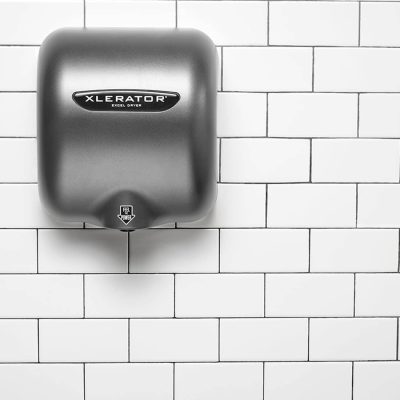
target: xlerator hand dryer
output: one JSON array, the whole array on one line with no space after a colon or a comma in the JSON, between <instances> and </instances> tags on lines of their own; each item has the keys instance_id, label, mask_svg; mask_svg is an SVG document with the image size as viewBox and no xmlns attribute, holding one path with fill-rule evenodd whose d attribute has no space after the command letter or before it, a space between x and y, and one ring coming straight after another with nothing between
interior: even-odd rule
<instances>
[{"instance_id":1,"label":"xlerator hand dryer","mask_svg":"<svg viewBox=\"0 0 400 400\"><path fill-rule=\"evenodd\" d=\"M178 221L191 221L203 217L210 209L216 197L216 118L217 60L215 46L206 35L196 30L170 29L62 29L50 34L40 49L37 92L38 108L38 147L39 189L41 200L50 213L63 220L88 222L95 225L123 230L131 230Z\"/></svg>"}]
</instances>

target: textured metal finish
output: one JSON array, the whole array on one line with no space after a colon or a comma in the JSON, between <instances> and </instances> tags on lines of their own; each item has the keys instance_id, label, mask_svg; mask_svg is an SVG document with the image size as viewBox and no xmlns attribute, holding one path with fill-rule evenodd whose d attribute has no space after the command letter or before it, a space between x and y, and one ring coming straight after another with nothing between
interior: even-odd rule
<instances>
[{"instance_id":1,"label":"textured metal finish","mask_svg":"<svg viewBox=\"0 0 400 400\"><path fill-rule=\"evenodd\" d=\"M167 29L158 30L136 29L62 29L51 34L45 41L40 50L38 77L38 148L40 197L49 211L64 220L83 221L105 227L128 230L153 226L169 222L195 220L205 215L213 204L216 194L216 78L217 63L215 46L207 36L197 30ZM96 111L83 108L72 98L75 92L100 91L150 91L179 93L179 101L166 111L113 112L107 109Z\"/></svg>"}]
</instances>

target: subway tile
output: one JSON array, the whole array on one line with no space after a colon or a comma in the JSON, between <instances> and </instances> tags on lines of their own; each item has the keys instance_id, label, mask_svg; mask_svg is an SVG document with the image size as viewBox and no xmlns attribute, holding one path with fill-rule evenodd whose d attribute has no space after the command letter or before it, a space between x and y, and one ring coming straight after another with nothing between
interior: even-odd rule
<instances>
[{"instance_id":1,"label":"subway tile","mask_svg":"<svg viewBox=\"0 0 400 400\"><path fill-rule=\"evenodd\" d=\"M90 319L60 320L48 319L39 321L39 346L40 352L39 356L41 362L109 362L128 361L128 321L115 319L101 320Z\"/></svg>"},{"instance_id":2,"label":"subway tile","mask_svg":"<svg viewBox=\"0 0 400 400\"><path fill-rule=\"evenodd\" d=\"M176 317L240 317L263 316L264 293L263 274L207 274L197 275L184 274L176 276L175 298L176 306Z\"/></svg>"},{"instance_id":3,"label":"subway tile","mask_svg":"<svg viewBox=\"0 0 400 400\"><path fill-rule=\"evenodd\" d=\"M220 352L222 361L239 361L243 360L254 361L260 361L307 360L308 336L308 324L307 319L259 318L238 318L234 319L221 319L220 326Z\"/></svg>"},{"instance_id":4,"label":"subway tile","mask_svg":"<svg viewBox=\"0 0 400 400\"><path fill-rule=\"evenodd\" d=\"M150 27L154 28L167 27L171 28L175 27L175 4L171 1L135 1L113 0L86 0L86 26L89 27Z\"/></svg>"},{"instance_id":5,"label":"subway tile","mask_svg":"<svg viewBox=\"0 0 400 400\"><path fill-rule=\"evenodd\" d=\"M107 273L127 272L128 268L128 261L127 250L128 246L126 233L118 232L109 230L91 229L72 230L39 230L39 272L52 273Z\"/></svg>"},{"instance_id":6,"label":"subway tile","mask_svg":"<svg viewBox=\"0 0 400 400\"><path fill-rule=\"evenodd\" d=\"M360 94L360 100L359 131L360 137L400 137L400 115L398 112L400 105L400 95L396 94Z\"/></svg>"},{"instance_id":7,"label":"subway tile","mask_svg":"<svg viewBox=\"0 0 400 400\"><path fill-rule=\"evenodd\" d=\"M0 137L22 136L31 137L36 137L36 93L0 93L0 108L2 112L0 120Z\"/></svg>"},{"instance_id":8,"label":"subway tile","mask_svg":"<svg viewBox=\"0 0 400 400\"><path fill-rule=\"evenodd\" d=\"M354 400L361 400L365 399L372 400L379 400L383 399L388 400L396 400L400 398L400 387L399 383L400 379L400 362L358 362L354 364Z\"/></svg>"},{"instance_id":9,"label":"subway tile","mask_svg":"<svg viewBox=\"0 0 400 400\"><path fill-rule=\"evenodd\" d=\"M316 48L314 65L315 91L340 92L340 91L351 92L396 92L400 90L400 76L398 73L400 66L400 49L394 48Z\"/></svg>"},{"instance_id":10,"label":"subway tile","mask_svg":"<svg viewBox=\"0 0 400 400\"><path fill-rule=\"evenodd\" d=\"M83 27L83 5L81 0L51 1L20 0L18 1L4 1L0 2L0 44L33 44L40 45L44 38L55 29L63 27Z\"/></svg>"},{"instance_id":11,"label":"subway tile","mask_svg":"<svg viewBox=\"0 0 400 400\"><path fill-rule=\"evenodd\" d=\"M202 361L218 361L218 319L212 319L136 319L130 321L130 360L135 362L137 361L162 362L171 361L178 362L189 361L193 362Z\"/></svg>"},{"instance_id":12,"label":"subway tile","mask_svg":"<svg viewBox=\"0 0 400 400\"><path fill-rule=\"evenodd\" d=\"M289 399L306 400L352 400L352 370L351 363L311 362L298 362L294 363L265 363L265 383L264 398L270 400L285 400Z\"/></svg>"},{"instance_id":13,"label":"subway tile","mask_svg":"<svg viewBox=\"0 0 400 400\"><path fill-rule=\"evenodd\" d=\"M312 145L312 182L399 182L400 155L400 148L398 140L364 139L314 139Z\"/></svg>"},{"instance_id":14,"label":"subway tile","mask_svg":"<svg viewBox=\"0 0 400 400\"><path fill-rule=\"evenodd\" d=\"M219 181L220 183L221 165L220 159L221 157L221 138L217 138L216 147L215 157L216 157L216 170L217 176L216 174L217 180L217 185ZM217 190L217 194L216 197L218 195L218 191Z\"/></svg>"},{"instance_id":15,"label":"subway tile","mask_svg":"<svg viewBox=\"0 0 400 400\"><path fill-rule=\"evenodd\" d=\"M32 91L36 90L36 81L37 63L39 47L0 47L0 60L3 60L0 64L0 91Z\"/></svg>"},{"instance_id":16,"label":"subway tile","mask_svg":"<svg viewBox=\"0 0 400 400\"><path fill-rule=\"evenodd\" d=\"M361 46L400 46L400 27L398 22L400 18L400 4L396 3L386 3L373 2L369 3L361 3L360 42Z\"/></svg>"},{"instance_id":17,"label":"subway tile","mask_svg":"<svg viewBox=\"0 0 400 400\"><path fill-rule=\"evenodd\" d=\"M269 139L265 138L241 139L236 138L234 139L222 139L221 146L221 181L226 182L304 182L309 181L310 161L310 144L308 140L298 139Z\"/></svg>"},{"instance_id":18,"label":"subway tile","mask_svg":"<svg viewBox=\"0 0 400 400\"><path fill-rule=\"evenodd\" d=\"M268 188L267 223L267 227L354 227L356 222L356 189L355 185L323 184L299 184L295 185L287 184L281 184L277 185L271 184Z\"/></svg>"},{"instance_id":19,"label":"subway tile","mask_svg":"<svg viewBox=\"0 0 400 400\"><path fill-rule=\"evenodd\" d=\"M235 48L224 48L223 55L223 89L234 91L311 91L312 87L312 48L262 47L237 47Z\"/></svg>"},{"instance_id":20,"label":"subway tile","mask_svg":"<svg viewBox=\"0 0 400 400\"><path fill-rule=\"evenodd\" d=\"M267 98L265 94L261 93L229 93L219 92L217 95L217 108L218 112L217 125L217 135L220 137L235 137L258 136L266 136L266 130Z\"/></svg>"},{"instance_id":21,"label":"subway tile","mask_svg":"<svg viewBox=\"0 0 400 400\"><path fill-rule=\"evenodd\" d=\"M393 360L396 356L396 341L397 323L396 319L360 318L337 318L333 319L310 319L310 360Z\"/></svg>"},{"instance_id":22,"label":"subway tile","mask_svg":"<svg viewBox=\"0 0 400 400\"><path fill-rule=\"evenodd\" d=\"M307 229L244 229L242 230L221 230L220 245L220 266L221 272L307 272L308 268L309 237Z\"/></svg>"},{"instance_id":23,"label":"subway tile","mask_svg":"<svg viewBox=\"0 0 400 400\"><path fill-rule=\"evenodd\" d=\"M363 227L400 227L400 186L395 184L374 184L364 185L360 184L358 188L358 226Z\"/></svg>"},{"instance_id":24,"label":"subway tile","mask_svg":"<svg viewBox=\"0 0 400 400\"><path fill-rule=\"evenodd\" d=\"M266 2L254 1L186 1L177 3L177 19L179 28L196 28L208 34L213 41L218 45L267 45L268 8Z\"/></svg>"},{"instance_id":25,"label":"subway tile","mask_svg":"<svg viewBox=\"0 0 400 400\"><path fill-rule=\"evenodd\" d=\"M113 399L124 400L140 399L141 400L173 400L173 369L172 364L155 364L114 363L110 364L87 364L85 370L85 386L86 400L108 400Z\"/></svg>"},{"instance_id":26,"label":"subway tile","mask_svg":"<svg viewBox=\"0 0 400 400\"><path fill-rule=\"evenodd\" d=\"M217 53L217 90L222 90L222 47L216 47Z\"/></svg>"},{"instance_id":27,"label":"subway tile","mask_svg":"<svg viewBox=\"0 0 400 400\"><path fill-rule=\"evenodd\" d=\"M332 45L337 46L353 46L358 44L358 2L352 2L289 1L276 2L272 1L269 8L270 12L269 20L270 24L269 31L270 35L269 40L269 44L276 45L297 45L328 46Z\"/></svg>"},{"instance_id":28,"label":"subway tile","mask_svg":"<svg viewBox=\"0 0 400 400\"><path fill-rule=\"evenodd\" d=\"M13 364L9 365L3 364L0 367L0 397L8 400L37 399L78 400L82 400L84 395L83 365L74 364Z\"/></svg>"},{"instance_id":29,"label":"subway tile","mask_svg":"<svg viewBox=\"0 0 400 400\"><path fill-rule=\"evenodd\" d=\"M65 318L82 317L83 313L83 293L82 276L72 275L68 276L64 275L33 275L0 275L0 318L55 318L60 317Z\"/></svg>"},{"instance_id":30,"label":"subway tile","mask_svg":"<svg viewBox=\"0 0 400 400\"><path fill-rule=\"evenodd\" d=\"M230 228L253 227L265 227L265 212L266 190L265 185L252 184L218 184L218 193L215 205L207 216L195 222L187 223L179 223L178 226L183 227L212 228Z\"/></svg>"},{"instance_id":31,"label":"subway tile","mask_svg":"<svg viewBox=\"0 0 400 400\"><path fill-rule=\"evenodd\" d=\"M268 136L285 137L353 137L357 136L357 94L309 93L272 93L268 95Z\"/></svg>"},{"instance_id":32,"label":"subway tile","mask_svg":"<svg viewBox=\"0 0 400 400\"><path fill-rule=\"evenodd\" d=\"M13 138L1 139L0 137L0 182L10 183L18 183L20 182L27 183L37 182L37 148L35 139L25 139Z\"/></svg>"},{"instance_id":33,"label":"subway tile","mask_svg":"<svg viewBox=\"0 0 400 400\"><path fill-rule=\"evenodd\" d=\"M382 229L375 230L367 229L340 229L336 230L328 229L317 230L311 230L311 245L310 266L311 272L393 272L398 270L398 257L399 235L398 230Z\"/></svg>"},{"instance_id":34,"label":"subway tile","mask_svg":"<svg viewBox=\"0 0 400 400\"><path fill-rule=\"evenodd\" d=\"M219 255L218 242L218 231L206 229L155 229L151 230L144 230L131 233L130 238L130 272L139 273L184 273L186 272L191 273L196 272L200 273L213 272L218 272L218 259Z\"/></svg>"},{"instance_id":35,"label":"subway tile","mask_svg":"<svg viewBox=\"0 0 400 400\"><path fill-rule=\"evenodd\" d=\"M111 317L116 318L141 317L172 317L174 308L174 300L173 296L174 284L172 275L149 275L110 274L106 275L88 275L85 279L85 305L86 317L103 318Z\"/></svg>"},{"instance_id":36,"label":"subway tile","mask_svg":"<svg viewBox=\"0 0 400 400\"><path fill-rule=\"evenodd\" d=\"M38 322L35 320L24 320L2 319L0 322L0 362L38 362L38 331L37 326Z\"/></svg>"},{"instance_id":37,"label":"subway tile","mask_svg":"<svg viewBox=\"0 0 400 400\"><path fill-rule=\"evenodd\" d=\"M25 230L19 229L17 230L7 229L5 230L0 230L0 273L35 273L37 270L37 264L36 260L37 256L37 249L36 230Z\"/></svg>"},{"instance_id":38,"label":"subway tile","mask_svg":"<svg viewBox=\"0 0 400 400\"><path fill-rule=\"evenodd\" d=\"M83 223L59 222L53 217L47 214L39 199L39 196L37 184L0 184L0 195L2 206L0 209L0 228L41 228L64 227L81 227Z\"/></svg>"},{"instance_id":39,"label":"subway tile","mask_svg":"<svg viewBox=\"0 0 400 400\"><path fill-rule=\"evenodd\" d=\"M248 363L216 363L208 364L206 363L194 364L187 363L183 364L176 364L175 371L175 400L195 400L199 399L216 400L224 399L237 400L262 400L263 378L262 363Z\"/></svg>"},{"instance_id":40,"label":"subway tile","mask_svg":"<svg viewBox=\"0 0 400 400\"><path fill-rule=\"evenodd\" d=\"M265 301L265 315L272 317L290 317L351 316L353 313L354 279L352 275L348 274L266 274Z\"/></svg>"},{"instance_id":41,"label":"subway tile","mask_svg":"<svg viewBox=\"0 0 400 400\"><path fill-rule=\"evenodd\" d=\"M388 274L356 274L356 285L355 312L357 316L400 316L400 273L390 273Z\"/></svg>"}]
</instances>

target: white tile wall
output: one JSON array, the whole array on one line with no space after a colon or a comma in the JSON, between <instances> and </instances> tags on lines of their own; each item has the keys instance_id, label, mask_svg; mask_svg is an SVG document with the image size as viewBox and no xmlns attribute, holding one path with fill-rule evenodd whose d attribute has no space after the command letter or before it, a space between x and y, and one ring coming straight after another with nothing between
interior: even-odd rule
<instances>
[{"instance_id":1,"label":"white tile wall","mask_svg":"<svg viewBox=\"0 0 400 400\"><path fill-rule=\"evenodd\" d=\"M290 45L303 46L301 45L326 46L357 45L358 41L358 2L352 2L287 1L278 2L272 1L269 8L270 12L269 43L273 45Z\"/></svg>"},{"instance_id":2,"label":"white tile wall","mask_svg":"<svg viewBox=\"0 0 400 400\"><path fill-rule=\"evenodd\" d=\"M134 317L172 317L174 310L174 282L173 275L148 275L104 274L95 274L85 278L85 316L99 318L104 317L125 318Z\"/></svg>"},{"instance_id":3,"label":"white tile wall","mask_svg":"<svg viewBox=\"0 0 400 400\"><path fill-rule=\"evenodd\" d=\"M36 136L36 93L0 93L0 108L2 112L0 120L0 137L32 137Z\"/></svg>"},{"instance_id":4,"label":"white tile wall","mask_svg":"<svg viewBox=\"0 0 400 400\"><path fill-rule=\"evenodd\" d=\"M128 246L126 235L120 232L109 231L97 229L77 230L40 230L38 238L38 264L40 273L116 273L127 272L128 268L126 259Z\"/></svg>"},{"instance_id":5,"label":"white tile wall","mask_svg":"<svg viewBox=\"0 0 400 400\"><path fill-rule=\"evenodd\" d=\"M258 92L275 91L311 91L312 83L312 50L308 48L268 47L225 47L223 53L223 89L230 91L254 91Z\"/></svg>"},{"instance_id":6,"label":"white tile wall","mask_svg":"<svg viewBox=\"0 0 400 400\"><path fill-rule=\"evenodd\" d=\"M204 229L192 229L188 230L168 229L158 229L133 232L130 236L130 272L137 273L201 273L218 272L219 266L218 264L219 252L218 246L219 238L218 230ZM123 252L122 258L126 255Z\"/></svg>"},{"instance_id":7,"label":"white tile wall","mask_svg":"<svg viewBox=\"0 0 400 400\"><path fill-rule=\"evenodd\" d=\"M236 319L221 319L220 328L220 356L222 361L238 361L246 359L252 361L307 360L308 343L307 345L308 336L307 331L308 328L307 319L259 318L238 318Z\"/></svg>"},{"instance_id":8,"label":"white tile wall","mask_svg":"<svg viewBox=\"0 0 400 400\"><path fill-rule=\"evenodd\" d=\"M357 95L352 94L308 93L273 93L268 95L268 136L273 137L353 137L357 136Z\"/></svg>"},{"instance_id":9,"label":"white tile wall","mask_svg":"<svg viewBox=\"0 0 400 400\"><path fill-rule=\"evenodd\" d=\"M267 95L262 93L230 93L220 92L217 96L218 117L217 122L217 135L221 137L231 137L266 136Z\"/></svg>"},{"instance_id":10,"label":"white tile wall","mask_svg":"<svg viewBox=\"0 0 400 400\"><path fill-rule=\"evenodd\" d=\"M85 399L90 400L108 400L111 398L121 400L126 400L138 398L142 400L173 400L173 368L172 364L132 364L125 363L121 364L117 363L103 364L87 364L85 370Z\"/></svg>"},{"instance_id":11,"label":"white tile wall","mask_svg":"<svg viewBox=\"0 0 400 400\"><path fill-rule=\"evenodd\" d=\"M340 92L396 92L400 90L400 78L398 71L400 64L400 48L327 48L322 47L315 49L314 71L315 77L315 91Z\"/></svg>"},{"instance_id":12,"label":"white tile wall","mask_svg":"<svg viewBox=\"0 0 400 400\"><path fill-rule=\"evenodd\" d=\"M400 304L399 242L400 214L400 9L398 1L151 0L0 0L0 400L227 400L396 400L400 397L399 330ZM39 47L49 31L66 26L109 27L193 27L207 32L218 46L218 111L219 179L217 205L204 220L127 234L58 221L46 215L38 199L36 165L36 65Z\"/></svg>"},{"instance_id":13,"label":"white tile wall","mask_svg":"<svg viewBox=\"0 0 400 400\"><path fill-rule=\"evenodd\" d=\"M399 141L393 140L381 141L383 140L337 139L317 139L313 141L312 162L312 182L399 182L399 177L400 153Z\"/></svg>"},{"instance_id":14,"label":"white tile wall","mask_svg":"<svg viewBox=\"0 0 400 400\"><path fill-rule=\"evenodd\" d=\"M175 308L177 317L226 317L263 316L264 296L264 283L262 274L207 274L197 275L188 274L176 276Z\"/></svg>"},{"instance_id":15,"label":"white tile wall","mask_svg":"<svg viewBox=\"0 0 400 400\"><path fill-rule=\"evenodd\" d=\"M400 116L397 111L400 106L400 96L397 94L360 94L359 111L359 133L360 137L400 137Z\"/></svg>"},{"instance_id":16,"label":"white tile wall","mask_svg":"<svg viewBox=\"0 0 400 400\"><path fill-rule=\"evenodd\" d=\"M265 315L275 317L294 317L327 316L350 316L353 314L354 292L354 280L352 275L348 274L266 274L265 289Z\"/></svg>"},{"instance_id":17,"label":"white tile wall","mask_svg":"<svg viewBox=\"0 0 400 400\"><path fill-rule=\"evenodd\" d=\"M36 91L36 76L39 47L5 46L6 47L0 46L0 91Z\"/></svg>"},{"instance_id":18,"label":"white tile wall","mask_svg":"<svg viewBox=\"0 0 400 400\"><path fill-rule=\"evenodd\" d=\"M352 368L351 363L341 363L319 362L303 363L276 363L266 364L265 369L265 385L264 398L274 400L285 400L294 398L304 400L316 400L320 399L331 400L350 400L352 396Z\"/></svg>"},{"instance_id":19,"label":"white tile wall","mask_svg":"<svg viewBox=\"0 0 400 400\"><path fill-rule=\"evenodd\" d=\"M138 1L116 0L86 0L86 27L93 27L157 27L162 28L175 26L175 7L172 1Z\"/></svg>"},{"instance_id":20,"label":"white tile wall","mask_svg":"<svg viewBox=\"0 0 400 400\"><path fill-rule=\"evenodd\" d=\"M2 364L0 367L0 375L2 378L0 381L0 392L5 399L10 400L19 400L28 398L35 399L81 400L83 399L84 393L83 366L78 364Z\"/></svg>"},{"instance_id":21,"label":"white tile wall","mask_svg":"<svg viewBox=\"0 0 400 400\"><path fill-rule=\"evenodd\" d=\"M300 184L296 185L282 184L268 185L267 220L267 227L354 227L356 223L356 189L355 185L321 184Z\"/></svg>"},{"instance_id":22,"label":"white tile wall","mask_svg":"<svg viewBox=\"0 0 400 400\"><path fill-rule=\"evenodd\" d=\"M266 189L265 185L249 184L220 184L218 187L218 193L215 206L205 218L191 223L178 223L179 227L216 228L240 228L265 227L265 217Z\"/></svg>"},{"instance_id":23,"label":"white tile wall","mask_svg":"<svg viewBox=\"0 0 400 400\"><path fill-rule=\"evenodd\" d=\"M0 362L4 363L9 362L38 362L38 321L32 320L2 319L0 322Z\"/></svg>"},{"instance_id":24,"label":"white tile wall","mask_svg":"<svg viewBox=\"0 0 400 400\"><path fill-rule=\"evenodd\" d=\"M131 320L130 333L130 360L136 362L169 362L173 361L177 362L182 361L218 361L219 354L218 345L218 334L219 324L217 319L138 319Z\"/></svg>"},{"instance_id":25,"label":"white tile wall","mask_svg":"<svg viewBox=\"0 0 400 400\"><path fill-rule=\"evenodd\" d=\"M295 140L289 139L263 139L259 138L249 139L221 139L221 182L228 182L309 182L310 147L309 141L302 139Z\"/></svg>"},{"instance_id":26,"label":"white tile wall","mask_svg":"<svg viewBox=\"0 0 400 400\"><path fill-rule=\"evenodd\" d=\"M359 185L358 190L358 223L360 227L400 227L400 209L398 206L400 199L400 185L396 184L373 184L371 185Z\"/></svg>"},{"instance_id":27,"label":"white tile wall","mask_svg":"<svg viewBox=\"0 0 400 400\"><path fill-rule=\"evenodd\" d=\"M309 232L305 229L275 229L271 230L265 229L237 229L233 230L221 230L220 245L220 268L221 272L307 272L309 261ZM289 247L291 251L286 251Z\"/></svg>"},{"instance_id":28,"label":"white tile wall","mask_svg":"<svg viewBox=\"0 0 400 400\"><path fill-rule=\"evenodd\" d=\"M367 46L400 46L400 27L398 23L400 16L400 4L396 3L385 3L373 2L371 3L361 3L361 21L360 25L361 29L360 36L361 44Z\"/></svg>"},{"instance_id":29,"label":"white tile wall","mask_svg":"<svg viewBox=\"0 0 400 400\"><path fill-rule=\"evenodd\" d=\"M37 234L35 230L24 230L20 229L16 230L9 229L5 230L0 230L0 273L33 273L37 272Z\"/></svg>"},{"instance_id":30,"label":"white tile wall","mask_svg":"<svg viewBox=\"0 0 400 400\"><path fill-rule=\"evenodd\" d=\"M198 399L219 400L222 398L235 399L262 400L263 378L263 372L262 363L234 363L192 364L189 363L185 364L177 364L175 368L175 379L176 383L175 392L175 400L194 400Z\"/></svg>"},{"instance_id":31,"label":"white tile wall","mask_svg":"<svg viewBox=\"0 0 400 400\"><path fill-rule=\"evenodd\" d=\"M217 1L183 1L177 3L177 19L179 28L194 28L199 29L209 35L216 45L267 45L268 11L268 3L263 1L225 1L221 2Z\"/></svg>"},{"instance_id":32,"label":"white tile wall","mask_svg":"<svg viewBox=\"0 0 400 400\"><path fill-rule=\"evenodd\" d=\"M354 399L358 400L363 399L376 400L381 399L394 400L399 398L400 394L400 387L398 384L400 376L400 362L358 362L354 364Z\"/></svg>"},{"instance_id":33,"label":"white tile wall","mask_svg":"<svg viewBox=\"0 0 400 400\"><path fill-rule=\"evenodd\" d=\"M397 320L394 318L354 318L338 319L322 318L322 319L310 319L310 360L392 360L396 359L397 333Z\"/></svg>"},{"instance_id":34,"label":"white tile wall","mask_svg":"<svg viewBox=\"0 0 400 400\"><path fill-rule=\"evenodd\" d=\"M378 229L374 230L366 229L343 229L339 230L329 229L317 229L311 231L310 264L310 270L313 272L397 272L399 263L398 251L399 243L399 235L398 230L392 229Z\"/></svg>"},{"instance_id":35,"label":"white tile wall","mask_svg":"<svg viewBox=\"0 0 400 400\"><path fill-rule=\"evenodd\" d=\"M2 182L18 183L22 182L35 183L37 180L36 139L22 139L16 138L8 139L0 138L0 178Z\"/></svg>"},{"instance_id":36,"label":"white tile wall","mask_svg":"<svg viewBox=\"0 0 400 400\"><path fill-rule=\"evenodd\" d=\"M391 273L387 274L361 274L357 275L356 280L357 289L355 301L355 312L357 316L396 316L400 315L400 274L396 273Z\"/></svg>"},{"instance_id":37,"label":"white tile wall","mask_svg":"<svg viewBox=\"0 0 400 400\"><path fill-rule=\"evenodd\" d=\"M69 276L53 274L44 275L32 274L20 275L6 274L0 276L0 318L52 318L63 317L67 318L83 316L83 280L81 275L70 275Z\"/></svg>"},{"instance_id":38,"label":"white tile wall","mask_svg":"<svg viewBox=\"0 0 400 400\"><path fill-rule=\"evenodd\" d=\"M128 321L119 319L73 319L67 320L48 319L39 321L39 358L41 362L61 362L65 361L70 362L97 362L102 361L115 362L128 360L128 333L127 329Z\"/></svg>"},{"instance_id":39,"label":"white tile wall","mask_svg":"<svg viewBox=\"0 0 400 400\"><path fill-rule=\"evenodd\" d=\"M42 1L22 0L13 1L11 0L2 0L0 3L0 44L25 44L39 45L50 32L62 26L69 27L83 27L83 8L81 0L68 0L56 1L46 0Z\"/></svg>"}]
</instances>

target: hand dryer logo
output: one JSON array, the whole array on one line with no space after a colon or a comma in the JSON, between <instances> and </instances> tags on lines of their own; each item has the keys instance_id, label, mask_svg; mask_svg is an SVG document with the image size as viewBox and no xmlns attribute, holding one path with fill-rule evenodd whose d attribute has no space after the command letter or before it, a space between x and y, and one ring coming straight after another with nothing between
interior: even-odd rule
<instances>
[{"instance_id":1,"label":"hand dryer logo","mask_svg":"<svg viewBox=\"0 0 400 400\"><path fill-rule=\"evenodd\" d=\"M175 92L144 90L96 90L92 91L81 91L73 93L72 97L76 104L85 109L91 111L114 111L137 112L156 112L165 111L176 105L180 98L179 94Z\"/></svg>"},{"instance_id":2,"label":"hand dryer logo","mask_svg":"<svg viewBox=\"0 0 400 400\"><path fill-rule=\"evenodd\" d=\"M118 215L116 216L126 225L127 225L134 219L136 215L134 214L133 213L133 206L131 205L120 205L120 210Z\"/></svg>"}]
</instances>

